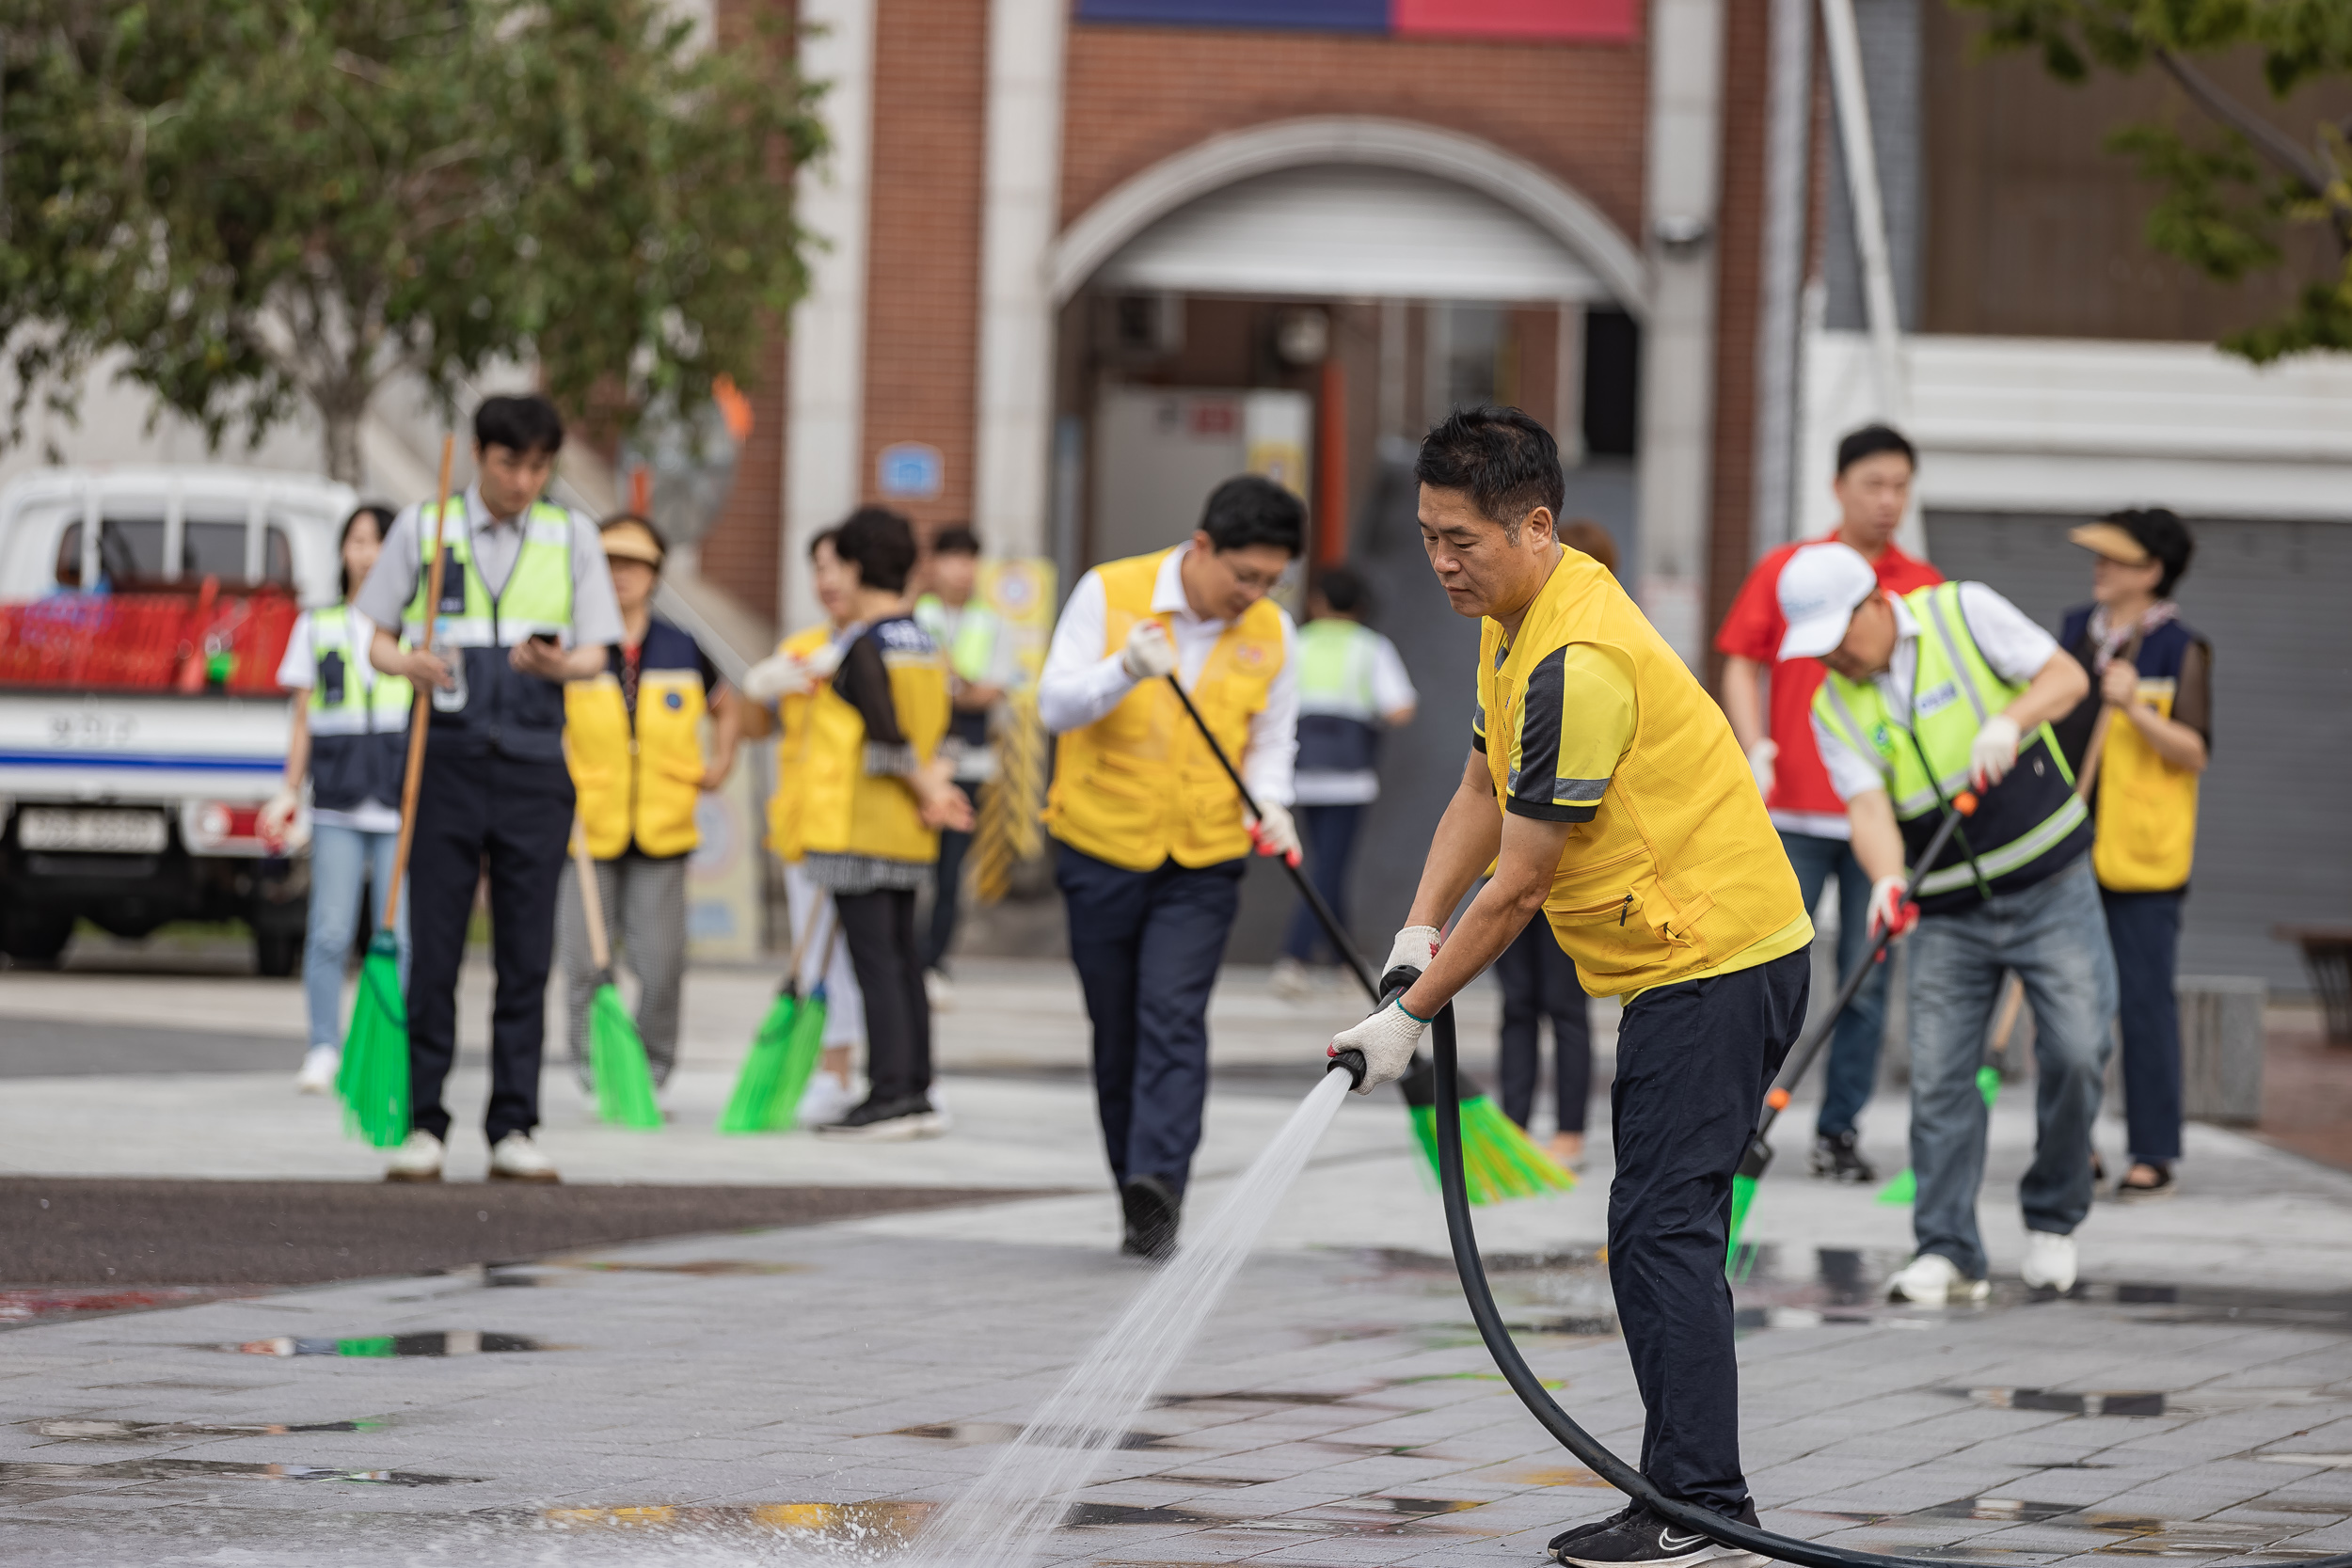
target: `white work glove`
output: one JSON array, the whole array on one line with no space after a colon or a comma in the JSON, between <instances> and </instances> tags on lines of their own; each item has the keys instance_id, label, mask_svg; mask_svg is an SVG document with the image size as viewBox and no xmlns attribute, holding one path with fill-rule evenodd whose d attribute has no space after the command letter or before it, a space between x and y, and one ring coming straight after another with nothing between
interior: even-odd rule
<instances>
[{"instance_id":1,"label":"white work glove","mask_svg":"<svg viewBox=\"0 0 2352 1568\"><path fill-rule=\"evenodd\" d=\"M1867 907L1867 937L1874 942L1882 930L1892 927L1895 940L1899 940L1916 926L1919 916L1918 907L1906 898L1907 879L1899 874L1877 879L1873 884Z\"/></svg>"},{"instance_id":2,"label":"white work glove","mask_svg":"<svg viewBox=\"0 0 2352 1568\"><path fill-rule=\"evenodd\" d=\"M803 657L802 662L812 683L830 679L838 670L846 656L850 640L837 638L817 646Z\"/></svg>"},{"instance_id":3,"label":"white work glove","mask_svg":"<svg viewBox=\"0 0 2352 1568\"><path fill-rule=\"evenodd\" d=\"M294 847L297 844L293 832L300 806L300 796L293 789L281 787L261 809L257 817L257 832L264 844L274 848Z\"/></svg>"},{"instance_id":4,"label":"white work glove","mask_svg":"<svg viewBox=\"0 0 2352 1568\"><path fill-rule=\"evenodd\" d=\"M778 653L762 659L748 669L740 685L744 694L755 702L772 703L784 697L805 695L812 688L813 682L803 660L796 655Z\"/></svg>"},{"instance_id":5,"label":"white work glove","mask_svg":"<svg viewBox=\"0 0 2352 1568\"><path fill-rule=\"evenodd\" d=\"M1165 627L1152 619L1137 622L1129 633L1120 656L1120 666L1133 680L1141 681L1164 677L1173 673L1177 666L1176 650Z\"/></svg>"},{"instance_id":6,"label":"white work glove","mask_svg":"<svg viewBox=\"0 0 2352 1568\"><path fill-rule=\"evenodd\" d=\"M1255 817L1245 816L1245 823L1257 852L1260 856L1280 856L1289 865L1295 866L1300 863L1301 847L1292 814L1282 805L1270 803L1264 806L1263 816Z\"/></svg>"},{"instance_id":7,"label":"white work glove","mask_svg":"<svg viewBox=\"0 0 2352 1568\"><path fill-rule=\"evenodd\" d=\"M1776 781L1776 760L1778 750L1776 742L1768 738L1759 740L1747 752L1747 759L1760 794L1768 798L1774 788Z\"/></svg>"},{"instance_id":8,"label":"white work glove","mask_svg":"<svg viewBox=\"0 0 2352 1568\"><path fill-rule=\"evenodd\" d=\"M1428 969L1441 942L1441 932L1435 926L1410 926L1396 933L1383 974L1389 974L1400 968L1409 968L1417 975Z\"/></svg>"},{"instance_id":9,"label":"white work glove","mask_svg":"<svg viewBox=\"0 0 2352 1568\"><path fill-rule=\"evenodd\" d=\"M2021 736L2019 725L2006 714L1994 714L1985 720L1973 742L1970 758L1970 776L1975 788L1980 791L1999 783L2015 765Z\"/></svg>"},{"instance_id":10,"label":"white work glove","mask_svg":"<svg viewBox=\"0 0 2352 1568\"><path fill-rule=\"evenodd\" d=\"M1410 1065L1428 1023L1406 1012L1400 1000L1386 1006L1333 1038L1326 1056L1334 1058L1347 1050L1361 1052L1367 1070L1352 1091L1363 1095L1402 1076Z\"/></svg>"}]
</instances>

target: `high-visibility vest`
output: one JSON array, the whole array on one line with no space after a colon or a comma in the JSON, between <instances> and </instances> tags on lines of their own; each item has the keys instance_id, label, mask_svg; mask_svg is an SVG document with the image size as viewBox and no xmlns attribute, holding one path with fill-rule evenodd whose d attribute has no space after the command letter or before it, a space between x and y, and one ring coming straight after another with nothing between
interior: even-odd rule
<instances>
[{"instance_id":1,"label":"high-visibility vest","mask_svg":"<svg viewBox=\"0 0 2352 1568\"><path fill-rule=\"evenodd\" d=\"M1551 653L1575 642L1612 650L1632 672L1637 717L1633 741L1618 758L1592 820L1572 825L1543 909L1559 946L1574 960L1583 990L1598 997L1633 993L1718 968L1805 915L1797 879L1723 712L1604 566L1576 551L1565 551L1506 648L1500 622L1482 620L1477 697L1486 719L1486 758L1500 813L1512 792L1511 759L1531 678ZM1525 757L1522 766L1551 768L1557 759Z\"/></svg>"},{"instance_id":2,"label":"high-visibility vest","mask_svg":"<svg viewBox=\"0 0 2352 1568\"><path fill-rule=\"evenodd\" d=\"M370 799L389 806L398 804L414 689L405 678L375 671L358 631L359 622L344 604L310 611L308 634L314 673L306 702L308 728L311 737L310 774L314 807L350 811Z\"/></svg>"},{"instance_id":3,"label":"high-visibility vest","mask_svg":"<svg viewBox=\"0 0 2352 1568\"><path fill-rule=\"evenodd\" d=\"M2095 834L2091 857L2100 886L2114 892L2169 892L2184 887L2190 879L2194 856L2201 774L2167 762L2122 714L2111 717L2091 800ZM2129 657L2138 674L2137 696L2163 717L2174 716L2183 664L2192 648L2202 648L2209 661L2211 644L2183 622L2173 618L2133 642L2119 657ZM2071 649L2084 646L2090 615L2088 608L2069 615L2060 641Z\"/></svg>"},{"instance_id":4,"label":"high-visibility vest","mask_svg":"<svg viewBox=\"0 0 2352 1568\"><path fill-rule=\"evenodd\" d=\"M1340 617L1326 617L1308 622L1297 633L1299 710L1297 768L1301 772L1359 772L1375 768L1377 759L1379 722L1374 672L1380 637L1367 626Z\"/></svg>"},{"instance_id":5,"label":"high-visibility vest","mask_svg":"<svg viewBox=\"0 0 2352 1568\"><path fill-rule=\"evenodd\" d=\"M776 783L768 805L769 847L786 863L797 863L803 856L802 830L810 734L808 721L815 691L778 699L779 732L775 749ZM805 628L778 643L777 653L804 658L838 635L833 626L820 625Z\"/></svg>"},{"instance_id":6,"label":"high-visibility vest","mask_svg":"<svg viewBox=\"0 0 2352 1568\"><path fill-rule=\"evenodd\" d=\"M1166 680L1140 681L1108 714L1057 737L1055 775L1043 818L1054 837L1087 854L1129 870L1151 870L1171 859L1186 868L1219 863L1245 856L1250 847L1238 794ZM1263 707L1284 657L1282 612L1263 598L1222 630L1188 693L1227 756L1239 766L1247 748L1251 719ZM1151 599L1167 550L1097 567L1106 596L1104 656L1120 652L1136 624L1154 617Z\"/></svg>"},{"instance_id":7,"label":"high-visibility vest","mask_svg":"<svg viewBox=\"0 0 2352 1568\"><path fill-rule=\"evenodd\" d=\"M922 823L914 795L903 778L866 771L867 731L863 716L827 680L808 699L799 841L803 854L839 854L919 863L937 860L937 832ZM898 617L875 624L863 635L880 642L899 728L919 763L930 760L946 730L949 703L946 658L911 618Z\"/></svg>"},{"instance_id":8,"label":"high-visibility vest","mask_svg":"<svg viewBox=\"0 0 2352 1568\"><path fill-rule=\"evenodd\" d=\"M706 767L700 728L707 707L693 639L664 622L654 621L642 646L635 711L631 715L620 678L610 669L565 686L566 752L590 854L597 860L613 859L633 846L645 856L670 857L690 852L700 843L695 817Z\"/></svg>"},{"instance_id":9,"label":"high-visibility vest","mask_svg":"<svg viewBox=\"0 0 2352 1568\"><path fill-rule=\"evenodd\" d=\"M421 508L418 530L421 563L415 594L403 618L411 643L439 642L462 651L467 687L466 705L453 712L432 708L431 745L445 754L483 755L493 752L529 760L562 760L564 705L561 685L513 670L506 650L534 635L568 635L572 622L571 519L563 507L534 502L522 521L523 540L512 570L498 595L491 595L470 560L470 529L463 499L451 503L447 540L450 555L430 639L425 636L437 505Z\"/></svg>"},{"instance_id":10,"label":"high-visibility vest","mask_svg":"<svg viewBox=\"0 0 2352 1568\"><path fill-rule=\"evenodd\" d=\"M1830 673L1814 698L1813 715L1860 756L1877 759L1911 861L1915 863L1941 821L1944 803L1969 787L1972 743L1986 718L2004 709L2026 689L1994 673L1965 626L1958 583L1944 583L1901 596L1918 629L1909 729L1897 722L1877 685ZM1963 910L1979 902L1979 874L1992 895L2023 890L2066 868L2090 846L2090 816L2049 724L2045 722L2023 736L2015 767L1999 785L1990 788L1917 885L1915 898L1924 915Z\"/></svg>"}]
</instances>

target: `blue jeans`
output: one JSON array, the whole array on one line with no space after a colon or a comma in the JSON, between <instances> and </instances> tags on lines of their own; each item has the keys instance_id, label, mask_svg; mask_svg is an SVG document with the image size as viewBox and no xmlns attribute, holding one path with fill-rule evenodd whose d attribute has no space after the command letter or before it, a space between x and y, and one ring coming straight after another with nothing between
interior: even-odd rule
<instances>
[{"instance_id":1,"label":"blue jeans","mask_svg":"<svg viewBox=\"0 0 2352 1568\"><path fill-rule=\"evenodd\" d=\"M2103 891L2102 897L2119 980L2123 1085L2129 1152L2135 1162L2166 1166L2181 1156L2183 1074L2175 977L2184 892L2122 893Z\"/></svg>"},{"instance_id":2,"label":"blue jeans","mask_svg":"<svg viewBox=\"0 0 2352 1568\"><path fill-rule=\"evenodd\" d=\"M1822 1101L1817 1115L1816 1135L1832 1136L1851 1132L1874 1089L1884 1027L1886 982L1884 967L1875 966L1836 1024L1828 1053ZM1826 880L1834 873L1838 879L1840 922L1836 959L1840 982L1867 953L1867 905L1872 881L1857 862L1848 841L1784 832L1779 835L1797 877L1807 913L1817 907Z\"/></svg>"},{"instance_id":3,"label":"blue jeans","mask_svg":"<svg viewBox=\"0 0 2352 1568\"><path fill-rule=\"evenodd\" d=\"M303 973L311 1045L340 1048L343 1035L341 1004L345 964L364 915L372 930L391 874L397 845L397 833L365 832L343 826L315 825L310 854L310 884ZM404 900L396 929L404 993L408 963L407 910ZM362 909L362 876L367 881L366 910Z\"/></svg>"},{"instance_id":4,"label":"blue jeans","mask_svg":"<svg viewBox=\"0 0 2352 1568\"><path fill-rule=\"evenodd\" d=\"M2036 1020L2037 1152L2019 1187L2026 1228L2069 1235L2087 1215L2091 1202L2090 1134L2112 1042L2118 987L2100 896L2087 855L2051 879L1960 911L1925 916L1910 938L1908 999L1913 1078L1911 1151L1917 1187L1914 1227L1918 1253L1943 1254L1971 1279L1988 1272L1975 1214L1984 1163L1988 1111L1975 1082L2005 970L2018 972Z\"/></svg>"},{"instance_id":5,"label":"blue jeans","mask_svg":"<svg viewBox=\"0 0 2352 1568\"><path fill-rule=\"evenodd\" d=\"M1295 817L1303 849L1302 870L1343 926L1346 921L1345 886L1348 863L1366 806L1362 804L1300 805ZM1302 963L1312 962L1330 946L1317 917L1301 898L1295 911L1283 948L1284 955Z\"/></svg>"}]
</instances>

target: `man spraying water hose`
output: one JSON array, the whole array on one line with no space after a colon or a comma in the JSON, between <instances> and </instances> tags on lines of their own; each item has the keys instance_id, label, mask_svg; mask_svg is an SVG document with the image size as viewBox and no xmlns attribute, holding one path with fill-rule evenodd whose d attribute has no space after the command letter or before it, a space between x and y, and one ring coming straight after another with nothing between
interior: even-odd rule
<instances>
[{"instance_id":1,"label":"man spraying water hose","mask_svg":"<svg viewBox=\"0 0 2352 1568\"><path fill-rule=\"evenodd\" d=\"M1609 1260L1621 1323L1647 1414L1641 1469L1662 1496L1751 1524L1756 1517L1740 1462L1731 1293L1722 1275L1733 1180L1765 1092L1799 1030L1805 1006L1812 926L1747 764L1722 713L1605 568L1553 537L1565 483L1551 436L1517 409L1460 410L1426 437L1416 465L1423 546L1455 612L1483 619L1471 755L1435 836L1383 989L1402 995L1332 1041L1330 1053L1363 1053L1363 1093L1404 1072L1430 1021L1542 911L1588 992L1625 997L1612 1117L1617 1161L1609 1216ZM1764 1560L1720 1545L1638 1505L1553 1540L1558 1560L1590 1567ZM1491 861L1495 873L1441 945L1438 929Z\"/></svg>"}]
</instances>

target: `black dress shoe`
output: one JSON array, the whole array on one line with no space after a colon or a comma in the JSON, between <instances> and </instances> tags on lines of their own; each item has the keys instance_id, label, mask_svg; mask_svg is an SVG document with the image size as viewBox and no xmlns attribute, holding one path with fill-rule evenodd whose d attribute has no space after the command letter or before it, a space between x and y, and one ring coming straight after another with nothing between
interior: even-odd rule
<instances>
[{"instance_id":1,"label":"black dress shoe","mask_svg":"<svg viewBox=\"0 0 2352 1568\"><path fill-rule=\"evenodd\" d=\"M1174 1255L1181 1211L1181 1198L1166 1180L1151 1174L1130 1178L1120 1190L1125 1227L1121 1253L1164 1262Z\"/></svg>"}]
</instances>

